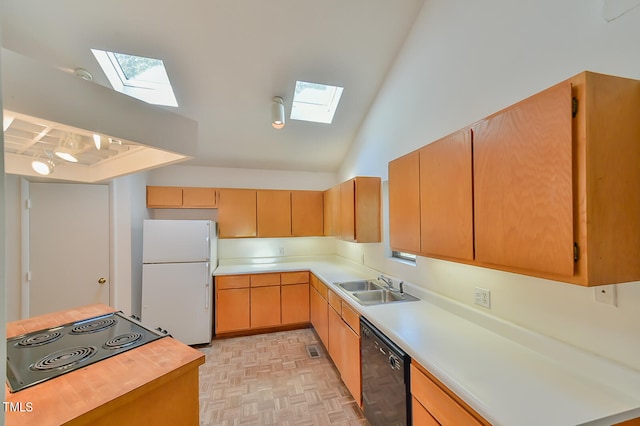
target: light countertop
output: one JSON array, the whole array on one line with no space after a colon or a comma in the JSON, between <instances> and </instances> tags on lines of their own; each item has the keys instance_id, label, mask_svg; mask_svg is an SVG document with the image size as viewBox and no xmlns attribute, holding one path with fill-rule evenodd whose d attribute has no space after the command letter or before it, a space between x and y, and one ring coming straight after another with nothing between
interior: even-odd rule
<instances>
[{"instance_id":1,"label":"light countertop","mask_svg":"<svg viewBox=\"0 0 640 426\"><path fill-rule=\"evenodd\" d=\"M222 275L309 270L376 326L411 356L493 425L610 425L640 416L640 372L502 320L409 283L405 283L405 291L419 297L420 301L369 306L362 306L334 283L365 278L377 278L379 272L337 257L303 258L261 263L226 261L215 270L214 275Z\"/></svg>"}]
</instances>

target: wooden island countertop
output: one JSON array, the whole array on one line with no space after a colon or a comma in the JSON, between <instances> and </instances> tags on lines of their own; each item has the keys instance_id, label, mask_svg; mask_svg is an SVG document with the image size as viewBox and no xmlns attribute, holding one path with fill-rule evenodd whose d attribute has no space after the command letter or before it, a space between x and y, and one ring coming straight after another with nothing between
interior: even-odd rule
<instances>
[{"instance_id":1,"label":"wooden island countertop","mask_svg":"<svg viewBox=\"0 0 640 426\"><path fill-rule=\"evenodd\" d=\"M198 366L204 363L204 354L170 337L165 337L12 394L5 383L6 402L10 403L14 409L5 411L7 426L22 425L132 425L199 425L199 403ZM7 324L7 338L113 312L114 308L98 304L40 316Z\"/></svg>"}]
</instances>

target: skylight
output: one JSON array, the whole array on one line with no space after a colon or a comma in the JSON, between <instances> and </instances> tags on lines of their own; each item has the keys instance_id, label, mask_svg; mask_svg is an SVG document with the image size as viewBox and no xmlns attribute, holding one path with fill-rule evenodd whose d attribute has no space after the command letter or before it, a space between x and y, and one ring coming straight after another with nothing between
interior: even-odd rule
<instances>
[{"instance_id":1,"label":"skylight","mask_svg":"<svg viewBox=\"0 0 640 426\"><path fill-rule=\"evenodd\" d=\"M293 100L290 118L294 120L299 120L330 124L332 121L342 93L343 87L332 86L321 84L301 81L297 81Z\"/></svg>"},{"instance_id":2,"label":"skylight","mask_svg":"<svg viewBox=\"0 0 640 426\"><path fill-rule=\"evenodd\" d=\"M162 60L100 50L91 49L98 62L102 68L114 89L119 92L133 97L151 104L178 107L177 103Z\"/></svg>"}]
</instances>

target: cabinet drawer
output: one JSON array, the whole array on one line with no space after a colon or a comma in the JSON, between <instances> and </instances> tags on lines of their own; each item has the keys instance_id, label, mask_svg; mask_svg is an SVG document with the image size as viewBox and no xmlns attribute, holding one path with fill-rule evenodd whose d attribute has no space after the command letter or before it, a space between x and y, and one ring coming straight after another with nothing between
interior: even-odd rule
<instances>
[{"instance_id":1,"label":"cabinet drawer","mask_svg":"<svg viewBox=\"0 0 640 426\"><path fill-rule=\"evenodd\" d=\"M441 424L463 425L482 425L482 423L462 406L442 388L421 371L412 363L410 369L411 393L430 414Z\"/></svg>"},{"instance_id":2,"label":"cabinet drawer","mask_svg":"<svg viewBox=\"0 0 640 426\"><path fill-rule=\"evenodd\" d=\"M440 426L440 423L438 423L418 400L414 397L412 397L412 420L414 425L427 426Z\"/></svg>"},{"instance_id":3,"label":"cabinet drawer","mask_svg":"<svg viewBox=\"0 0 640 426\"><path fill-rule=\"evenodd\" d=\"M250 281L250 275L237 275L233 276L216 276L216 289L223 289L244 288L249 287Z\"/></svg>"},{"instance_id":4,"label":"cabinet drawer","mask_svg":"<svg viewBox=\"0 0 640 426\"><path fill-rule=\"evenodd\" d=\"M324 283L319 280L318 279L317 286L317 290L321 297L325 300L327 300L328 296L328 288Z\"/></svg>"},{"instance_id":5,"label":"cabinet drawer","mask_svg":"<svg viewBox=\"0 0 640 426\"><path fill-rule=\"evenodd\" d=\"M261 274L251 275L250 283L251 287L258 287L267 286L280 285L280 273L271 273L269 274Z\"/></svg>"},{"instance_id":6,"label":"cabinet drawer","mask_svg":"<svg viewBox=\"0 0 640 426\"><path fill-rule=\"evenodd\" d=\"M346 324L359 336L360 334L360 317L358 313L349 306L346 302L342 301L342 317Z\"/></svg>"},{"instance_id":7,"label":"cabinet drawer","mask_svg":"<svg viewBox=\"0 0 640 426\"><path fill-rule=\"evenodd\" d=\"M302 271L300 272L287 272L281 274L281 285L296 284L301 284L309 282L309 271Z\"/></svg>"},{"instance_id":8,"label":"cabinet drawer","mask_svg":"<svg viewBox=\"0 0 640 426\"><path fill-rule=\"evenodd\" d=\"M330 290L328 290L328 299L329 305L341 315L342 310L341 303L342 305L342 300L337 294Z\"/></svg>"}]
</instances>

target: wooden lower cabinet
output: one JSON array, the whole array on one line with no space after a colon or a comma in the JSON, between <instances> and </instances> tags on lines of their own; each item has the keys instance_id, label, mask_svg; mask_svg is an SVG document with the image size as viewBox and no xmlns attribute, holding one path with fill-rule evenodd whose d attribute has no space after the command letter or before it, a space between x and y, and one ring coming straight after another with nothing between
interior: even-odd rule
<instances>
[{"instance_id":1,"label":"wooden lower cabinet","mask_svg":"<svg viewBox=\"0 0 640 426\"><path fill-rule=\"evenodd\" d=\"M329 330L328 319L328 303L326 299L327 289L325 285L319 281L313 274L311 277L310 302L310 317L312 325L325 348L329 349L329 339L328 334Z\"/></svg>"},{"instance_id":2,"label":"wooden lower cabinet","mask_svg":"<svg viewBox=\"0 0 640 426\"><path fill-rule=\"evenodd\" d=\"M294 272L233 275L216 277L216 334L220 334L272 327L296 324L308 324L310 320L310 304L309 275L308 271Z\"/></svg>"},{"instance_id":3,"label":"wooden lower cabinet","mask_svg":"<svg viewBox=\"0 0 640 426\"><path fill-rule=\"evenodd\" d=\"M250 328L250 288L235 289L216 290L216 333L222 333L235 331L246 330Z\"/></svg>"},{"instance_id":4,"label":"wooden lower cabinet","mask_svg":"<svg viewBox=\"0 0 640 426\"><path fill-rule=\"evenodd\" d=\"M282 285L281 290L281 323L283 324L308 323L310 319L310 296L309 283L302 284Z\"/></svg>"},{"instance_id":5,"label":"wooden lower cabinet","mask_svg":"<svg viewBox=\"0 0 640 426\"><path fill-rule=\"evenodd\" d=\"M281 299L280 286L271 286L267 287L251 288L251 328L258 328L281 325L281 311L280 307Z\"/></svg>"},{"instance_id":6,"label":"wooden lower cabinet","mask_svg":"<svg viewBox=\"0 0 640 426\"><path fill-rule=\"evenodd\" d=\"M333 361L340 373L343 381L359 406L363 405L362 404L361 363L360 351L359 318L355 312L334 293L329 290L329 298L331 302L328 309L328 337L329 343L328 347L329 353ZM353 313L358 320L358 326L355 331L349 324L353 321Z\"/></svg>"},{"instance_id":7,"label":"wooden lower cabinet","mask_svg":"<svg viewBox=\"0 0 640 426\"><path fill-rule=\"evenodd\" d=\"M452 392L431 375L425 368L413 360L410 367L411 392L413 399L413 405L412 412L414 425L432 424L451 425L491 425L489 423Z\"/></svg>"}]
</instances>

